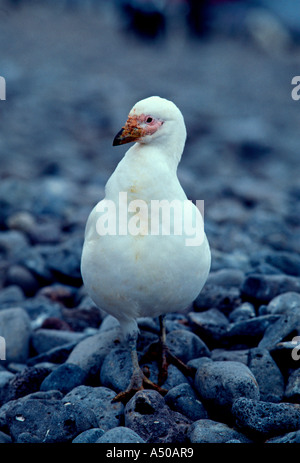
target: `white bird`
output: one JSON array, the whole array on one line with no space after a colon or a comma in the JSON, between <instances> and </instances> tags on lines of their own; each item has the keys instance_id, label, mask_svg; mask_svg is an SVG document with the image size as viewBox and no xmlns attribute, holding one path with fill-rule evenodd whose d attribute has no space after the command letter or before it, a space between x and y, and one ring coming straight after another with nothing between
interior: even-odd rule
<instances>
[{"instance_id":1,"label":"white bird","mask_svg":"<svg viewBox=\"0 0 300 463\"><path fill-rule=\"evenodd\" d=\"M81 264L81 271L84 284L88 294L100 308L117 318L130 348L133 366L133 375L128 389L117 395L116 400L122 400L143 387L153 387L161 390L147 378L139 367L136 345L138 334L137 317L160 317L162 350L166 355L165 334L162 317L165 313L183 311L193 302L203 287L209 274L211 258L209 245L204 230L203 220L198 208L188 199L177 178L177 168L186 142L186 129L182 114L174 103L160 97L154 96L140 101L130 111L126 124L116 136L113 142L114 146L132 142L136 142L126 153L107 182L105 189L105 198L94 207L87 221ZM169 208L170 215L169 222L163 217L149 213L159 203L162 207L172 204L180 208L176 219L175 214L178 209ZM194 234L194 238L202 236L190 246L191 230ZM151 233L154 224L159 218L159 229Z\"/></svg>"}]
</instances>

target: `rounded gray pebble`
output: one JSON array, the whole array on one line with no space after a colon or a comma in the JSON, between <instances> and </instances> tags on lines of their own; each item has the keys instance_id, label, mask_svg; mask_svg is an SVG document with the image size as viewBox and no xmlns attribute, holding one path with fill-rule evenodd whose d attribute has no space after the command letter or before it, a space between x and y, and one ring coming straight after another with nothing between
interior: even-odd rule
<instances>
[{"instance_id":1,"label":"rounded gray pebble","mask_svg":"<svg viewBox=\"0 0 300 463\"><path fill-rule=\"evenodd\" d=\"M131 429L127 427L121 426L111 429L103 434L96 442L97 443L145 443L145 442L136 432Z\"/></svg>"},{"instance_id":2,"label":"rounded gray pebble","mask_svg":"<svg viewBox=\"0 0 300 463\"><path fill-rule=\"evenodd\" d=\"M191 443L225 443L233 439L236 439L240 442L247 443L251 441L248 438L239 432L233 429L224 423L217 422L209 419L202 419L193 423L190 428L188 434Z\"/></svg>"},{"instance_id":3,"label":"rounded gray pebble","mask_svg":"<svg viewBox=\"0 0 300 463\"><path fill-rule=\"evenodd\" d=\"M74 439L73 439L72 443L96 443L99 438L103 436L104 432L104 430L100 428L92 428L81 433Z\"/></svg>"},{"instance_id":4,"label":"rounded gray pebble","mask_svg":"<svg viewBox=\"0 0 300 463\"><path fill-rule=\"evenodd\" d=\"M207 405L215 415L221 418L225 415L230 414L232 405L235 399L242 397L246 397L257 400L260 398L259 389L257 382L254 376L247 366L240 362L228 361L218 361L214 362L208 362L203 365L197 370L195 378L195 386L205 406Z\"/></svg>"},{"instance_id":5,"label":"rounded gray pebble","mask_svg":"<svg viewBox=\"0 0 300 463\"><path fill-rule=\"evenodd\" d=\"M84 383L87 376L85 371L76 365L68 364L62 364L52 371L43 381L40 388L41 391L58 390L65 394L69 392L76 387Z\"/></svg>"},{"instance_id":6,"label":"rounded gray pebble","mask_svg":"<svg viewBox=\"0 0 300 463\"><path fill-rule=\"evenodd\" d=\"M232 413L235 419L237 426L245 433L264 439L278 435L298 430L300 421L300 405L296 404L282 403L273 403L260 401L242 397L234 401L232 409Z\"/></svg>"},{"instance_id":7,"label":"rounded gray pebble","mask_svg":"<svg viewBox=\"0 0 300 463\"><path fill-rule=\"evenodd\" d=\"M191 421L195 421L200 419L207 418L207 413L203 405L197 397L192 387L187 382L171 388L164 398L166 403L170 408L179 412L188 417Z\"/></svg>"}]
</instances>

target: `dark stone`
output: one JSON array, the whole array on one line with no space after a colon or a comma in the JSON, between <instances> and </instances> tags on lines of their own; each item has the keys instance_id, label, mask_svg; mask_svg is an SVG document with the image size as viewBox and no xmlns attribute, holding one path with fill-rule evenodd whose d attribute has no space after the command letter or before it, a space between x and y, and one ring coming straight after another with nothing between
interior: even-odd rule
<instances>
[{"instance_id":1,"label":"dark stone","mask_svg":"<svg viewBox=\"0 0 300 463\"><path fill-rule=\"evenodd\" d=\"M212 285L206 284L199 295L194 302L194 311L200 311L207 310L213 308L217 308L226 315L230 313L233 309L240 305L242 302L240 294L240 289L235 287L228 287L217 285Z\"/></svg>"},{"instance_id":2,"label":"dark stone","mask_svg":"<svg viewBox=\"0 0 300 463\"><path fill-rule=\"evenodd\" d=\"M43 330L52 330L69 331L73 331L69 325L66 321L57 317L50 317L45 319L42 323L40 328Z\"/></svg>"},{"instance_id":3,"label":"dark stone","mask_svg":"<svg viewBox=\"0 0 300 463\"><path fill-rule=\"evenodd\" d=\"M10 436L1 431L0 432L0 444L7 443L12 443L12 440Z\"/></svg>"},{"instance_id":4,"label":"dark stone","mask_svg":"<svg viewBox=\"0 0 300 463\"><path fill-rule=\"evenodd\" d=\"M19 305L26 311L30 318L33 322L34 329L40 327L43 322L46 318L52 317L62 318L62 309L61 304L51 301L47 298L43 296L36 296L25 300Z\"/></svg>"},{"instance_id":5,"label":"dark stone","mask_svg":"<svg viewBox=\"0 0 300 463\"><path fill-rule=\"evenodd\" d=\"M17 306L19 302L23 301L24 299L24 294L22 290L19 286L15 285L11 285L1 289L0 292L0 310L4 308L8 308L13 306Z\"/></svg>"},{"instance_id":6,"label":"dark stone","mask_svg":"<svg viewBox=\"0 0 300 463\"><path fill-rule=\"evenodd\" d=\"M288 381L285 392L285 396L286 400L290 402L299 403L300 401L300 366L298 369L292 372L291 373L288 379Z\"/></svg>"},{"instance_id":7,"label":"dark stone","mask_svg":"<svg viewBox=\"0 0 300 463\"><path fill-rule=\"evenodd\" d=\"M0 334L5 340L5 360L3 359L5 364L12 362L21 363L25 363L29 355L30 339L31 339L32 331L30 320L25 310L18 308L11 308L0 310Z\"/></svg>"},{"instance_id":8,"label":"dark stone","mask_svg":"<svg viewBox=\"0 0 300 463\"><path fill-rule=\"evenodd\" d=\"M236 425L245 433L263 440L277 435L281 435L292 431L296 431L299 429L300 417L300 404L278 403L265 402L244 397L240 397L233 402L232 413L236 421Z\"/></svg>"},{"instance_id":9,"label":"dark stone","mask_svg":"<svg viewBox=\"0 0 300 463\"><path fill-rule=\"evenodd\" d=\"M10 433L14 442L21 443L54 443L69 442L82 432L98 425L94 413L89 409L83 408L81 404L64 403L59 400L27 399L22 402L18 402L10 407L6 413L7 421Z\"/></svg>"},{"instance_id":10,"label":"dark stone","mask_svg":"<svg viewBox=\"0 0 300 463\"><path fill-rule=\"evenodd\" d=\"M17 263L25 268L32 273L40 284L47 285L53 281L53 276L51 271L48 267L43 252L43 247L37 245L22 249L18 256Z\"/></svg>"},{"instance_id":11,"label":"dark stone","mask_svg":"<svg viewBox=\"0 0 300 463\"><path fill-rule=\"evenodd\" d=\"M77 342L71 342L51 349L41 354L28 359L27 366L33 366L39 363L44 362L48 362L58 364L64 363L68 358L70 354L74 348L77 344Z\"/></svg>"},{"instance_id":12,"label":"dark stone","mask_svg":"<svg viewBox=\"0 0 300 463\"><path fill-rule=\"evenodd\" d=\"M111 389L117 392L124 391L129 385L133 370L132 362L130 352L128 348L124 347L118 347L113 349L105 356L100 372L100 381L102 385Z\"/></svg>"},{"instance_id":13,"label":"dark stone","mask_svg":"<svg viewBox=\"0 0 300 463\"><path fill-rule=\"evenodd\" d=\"M285 314L300 310L300 294L295 292L287 292L277 296L271 300L265 309L266 313L273 314Z\"/></svg>"},{"instance_id":14,"label":"dark stone","mask_svg":"<svg viewBox=\"0 0 300 463\"><path fill-rule=\"evenodd\" d=\"M69 284L77 286L82 285L82 281L80 269L81 253L83 241L83 237L78 238L77 236L71 238L67 241L53 246L49 246L46 258L47 265L57 280L65 284Z\"/></svg>"},{"instance_id":15,"label":"dark stone","mask_svg":"<svg viewBox=\"0 0 300 463\"><path fill-rule=\"evenodd\" d=\"M31 393L36 392L40 389L40 386L44 379L51 371L50 369L41 367L27 367L20 372L14 375L6 386L6 393L4 398L2 393L2 404L11 400L14 400L25 396Z\"/></svg>"},{"instance_id":16,"label":"dark stone","mask_svg":"<svg viewBox=\"0 0 300 463\"><path fill-rule=\"evenodd\" d=\"M221 312L217 309L212 308L206 311L200 312L189 312L188 317L193 328L193 329L199 336L208 346L210 348L216 346L226 332L229 323L227 317Z\"/></svg>"},{"instance_id":17,"label":"dark stone","mask_svg":"<svg viewBox=\"0 0 300 463\"><path fill-rule=\"evenodd\" d=\"M223 286L228 288L233 287L240 287L244 280L244 273L242 270L233 268L224 268L217 271L211 272L210 273L207 280L207 284L218 286Z\"/></svg>"},{"instance_id":18,"label":"dark stone","mask_svg":"<svg viewBox=\"0 0 300 463\"><path fill-rule=\"evenodd\" d=\"M78 343L73 350L66 362L75 364L79 366L89 374L89 376L93 376L99 374L100 369L107 354L114 348L120 345L123 338L119 326L114 329L109 330L104 332L100 332L92 336L87 337Z\"/></svg>"},{"instance_id":19,"label":"dark stone","mask_svg":"<svg viewBox=\"0 0 300 463\"><path fill-rule=\"evenodd\" d=\"M25 235L21 231L13 230L8 230L6 231L0 231L0 254L2 258L7 258L10 262L15 262L20 252L29 246L29 242Z\"/></svg>"},{"instance_id":20,"label":"dark stone","mask_svg":"<svg viewBox=\"0 0 300 463\"><path fill-rule=\"evenodd\" d=\"M240 397L247 397L252 399L259 400L259 388L254 376L247 366L240 362L228 361L216 361L214 362L208 362L203 365L197 370L195 378L195 387L204 405L210 413L218 419L224 419L224 416L230 419L231 408L234 400Z\"/></svg>"},{"instance_id":21,"label":"dark stone","mask_svg":"<svg viewBox=\"0 0 300 463\"><path fill-rule=\"evenodd\" d=\"M75 304L77 289L71 286L56 283L48 286L45 286L39 290L38 295L47 298L53 302L57 302L62 304L66 307L73 307Z\"/></svg>"},{"instance_id":22,"label":"dark stone","mask_svg":"<svg viewBox=\"0 0 300 463\"><path fill-rule=\"evenodd\" d=\"M102 315L100 310L93 304L88 304L83 302L77 307L68 308L62 307L62 315L64 319L68 324L74 331L82 331L87 328L97 328L100 326L102 319Z\"/></svg>"},{"instance_id":23,"label":"dark stone","mask_svg":"<svg viewBox=\"0 0 300 463\"><path fill-rule=\"evenodd\" d=\"M210 352L208 348L202 340L195 334L189 331L185 330L175 330L167 334L166 339L166 343L170 350L172 354L176 356L184 362L186 362L194 358L197 358L203 356L209 356Z\"/></svg>"},{"instance_id":24,"label":"dark stone","mask_svg":"<svg viewBox=\"0 0 300 463\"><path fill-rule=\"evenodd\" d=\"M125 408L125 426L130 428L141 436L146 442L157 443L170 443L175 442L178 444L187 442L187 432L190 425L190 420L179 413L171 410L166 404L162 396L157 392L153 390L143 390L136 393L128 403Z\"/></svg>"},{"instance_id":25,"label":"dark stone","mask_svg":"<svg viewBox=\"0 0 300 463\"><path fill-rule=\"evenodd\" d=\"M282 272L289 275L296 276L300 276L300 256L295 253L285 252L281 251L277 251L267 255L266 258L266 262L273 266L277 268Z\"/></svg>"},{"instance_id":26,"label":"dark stone","mask_svg":"<svg viewBox=\"0 0 300 463\"><path fill-rule=\"evenodd\" d=\"M248 366L254 375L258 384L260 393L260 400L268 402L279 402L282 400L284 392L284 379L282 374L276 363L275 363L268 350L259 348L249 349Z\"/></svg>"},{"instance_id":27,"label":"dark stone","mask_svg":"<svg viewBox=\"0 0 300 463\"><path fill-rule=\"evenodd\" d=\"M15 264L10 266L7 272L5 282L6 286L14 285L19 286L26 296L29 297L35 294L39 288L39 283L32 273L25 267Z\"/></svg>"},{"instance_id":28,"label":"dark stone","mask_svg":"<svg viewBox=\"0 0 300 463\"><path fill-rule=\"evenodd\" d=\"M65 394L69 392L76 387L85 383L86 377L86 373L81 368L76 365L68 364L62 364L52 371L43 381L40 387L40 391L58 390Z\"/></svg>"},{"instance_id":29,"label":"dark stone","mask_svg":"<svg viewBox=\"0 0 300 463\"><path fill-rule=\"evenodd\" d=\"M241 289L243 297L250 301L258 302L262 304L267 304L275 297L282 293L287 292L300 292L300 283L299 278L293 276L281 275L270 275L254 274L250 274L246 279L243 284Z\"/></svg>"},{"instance_id":30,"label":"dark stone","mask_svg":"<svg viewBox=\"0 0 300 463\"><path fill-rule=\"evenodd\" d=\"M254 318L256 315L255 309L253 305L252 304L248 302L244 302L244 303L232 311L229 315L229 321L232 323L248 320Z\"/></svg>"},{"instance_id":31,"label":"dark stone","mask_svg":"<svg viewBox=\"0 0 300 463\"><path fill-rule=\"evenodd\" d=\"M145 442L136 432L129 428L123 426L119 426L119 427L114 428L107 431L95 442L98 443L129 443L133 444L140 443L138 444L145 443Z\"/></svg>"},{"instance_id":32,"label":"dark stone","mask_svg":"<svg viewBox=\"0 0 300 463\"><path fill-rule=\"evenodd\" d=\"M74 443L96 443L99 438L104 434L104 430L100 428L92 428L81 433L71 442Z\"/></svg>"},{"instance_id":33,"label":"dark stone","mask_svg":"<svg viewBox=\"0 0 300 463\"><path fill-rule=\"evenodd\" d=\"M264 315L246 320L239 321L234 323L230 325L226 333L223 337L223 345L228 346L239 346L239 348L246 347L255 347L260 341L263 337L265 332L269 326L271 326L279 319L279 315Z\"/></svg>"},{"instance_id":34,"label":"dark stone","mask_svg":"<svg viewBox=\"0 0 300 463\"><path fill-rule=\"evenodd\" d=\"M262 339L259 344L259 347L265 348L271 350L275 345L281 341L288 339L288 337L292 338L300 334L300 312L296 311L283 315L279 316L278 320L269 326L267 328Z\"/></svg>"},{"instance_id":35,"label":"dark stone","mask_svg":"<svg viewBox=\"0 0 300 463\"><path fill-rule=\"evenodd\" d=\"M68 331L52 329L37 329L33 334L31 340L33 348L36 354L41 354L50 350L51 349L70 343L78 343L87 336L85 334Z\"/></svg>"},{"instance_id":36,"label":"dark stone","mask_svg":"<svg viewBox=\"0 0 300 463\"><path fill-rule=\"evenodd\" d=\"M211 359L214 361L231 361L240 362L246 365L248 365L248 357L249 349L244 349L240 350L236 349L232 350L218 349L214 349L211 353Z\"/></svg>"},{"instance_id":37,"label":"dark stone","mask_svg":"<svg viewBox=\"0 0 300 463\"><path fill-rule=\"evenodd\" d=\"M299 340L297 344L297 336L291 341L279 342L273 346L270 350L270 354L271 354L274 360L279 367L285 378L286 378L290 375L289 369L293 370L299 368L300 350L300 345Z\"/></svg>"},{"instance_id":38,"label":"dark stone","mask_svg":"<svg viewBox=\"0 0 300 463\"><path fill-rule=\"evenodd\" d=\"M191 426L188 433L189 437L191 443L196 443L200 444L209 443L226 443L231 440L237 440L242 443L250 443L251 441L245 436L241 433L224 423L217 422L209 419L201 419L194 422Z\"/></svg>"},{"instance_id":39,"label":"dark stone","mask_svg":"<svg viewBox=\"0 0 300 463\"><path fill-rule=\"evenodd\" d=\"M74 404L79 403L87 410L89 409L93 411L96 417L97 422L96 426L106 431L120 425L124 410L124 406L119 402L111 403L116 394L115 392L105 387L95 387L80 385L67 394L66 395L63 400L64 403L70 403Z\"/></svg>"},{"instance_id":40,"label":"dark stone","mask_svg":"<svg viewBox=\"0 0 300 463\"><path fill-rule=\"evenodd\" d=\"M279 436L271 438L266 441L266 443L275 443L282 444L286 443L290 444L291 443L295 443L300 444L300 430L294 432L292 432Z\"/></svg>"},{"instance_id":41,"label":"dark stone","mask_svg":"<svg viewBox=\"0 0 300 463\"><path fill-rule=\"evenodd\" d=\"M205 418L207 418L207 413L203 405L197 397L195 392L191 386L187 383L183 383L171 388L164 398L166 403L172 410L177 411L193 421Z\"/></svg>"}]
</instances>

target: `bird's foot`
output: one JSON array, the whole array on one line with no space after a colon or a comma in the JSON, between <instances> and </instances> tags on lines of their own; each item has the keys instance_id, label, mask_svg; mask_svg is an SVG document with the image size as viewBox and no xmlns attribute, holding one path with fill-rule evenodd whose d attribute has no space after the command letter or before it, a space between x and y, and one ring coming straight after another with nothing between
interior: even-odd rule
<instances>
[{"instance_id":1,"label":"bird's foot","mask_svg":"<svg viewBox=\"0 0 300 463\"><path fill-rule=\"evenodd\" d=\"M146 389L151 389L155 390L161 394L161 395L165 395L168 391L162 388L158 385L154 383L145 375L141 369L137 370L139 371L134 371L129 386L126 390L119 393L112 399L112 402L121 402L125 404L134 396L136 392Z\"/></svg>"},{"instance_id":2,"label":"bird's foot","mask_svg":"<svg viewBox=\"0 0 300 463\"><path fill-rule=\"evenodd\" d=\"M167 379L168 375L168 368L171 363L175 366L186 376L195 377L195 369L187 365L179 358L172 354L168 346L160 340L151 344L147 352L144 356L142 360L143 362L155 359L158 362L159 366L158 385L162 385Z\"/></svg>"}]
</instances>

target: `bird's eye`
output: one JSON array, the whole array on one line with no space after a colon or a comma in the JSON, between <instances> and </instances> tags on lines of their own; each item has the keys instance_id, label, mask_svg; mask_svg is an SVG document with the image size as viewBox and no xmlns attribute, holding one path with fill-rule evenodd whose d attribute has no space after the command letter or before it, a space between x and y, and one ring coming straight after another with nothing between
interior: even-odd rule
<instances>
[{"instance_id":1,"label":"bird's eye","mask_svg":"<svg viewBox=\"0 0 300 463\"><path fill-rule=\"evenodd\" d=\"M146 123L150 124L153 120L153 118L151 117L147 117L146 122Z\"/></svg>"}]
</instances>

